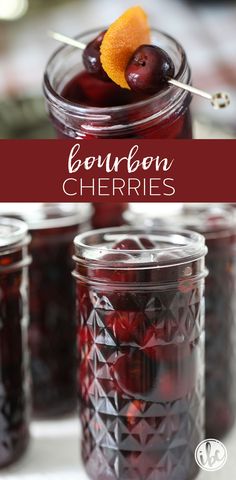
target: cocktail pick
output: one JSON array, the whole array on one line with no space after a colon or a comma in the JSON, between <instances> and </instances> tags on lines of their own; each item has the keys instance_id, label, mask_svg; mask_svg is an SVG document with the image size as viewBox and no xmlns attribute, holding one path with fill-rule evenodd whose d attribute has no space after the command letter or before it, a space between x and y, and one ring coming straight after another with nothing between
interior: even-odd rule
<instances>
[{"instance_id":1,"label":"cocktail pick","mask_svg":"<svg viewBox=\"0 0 236 480\"><path fill-rule=\"evenodd\" d=\"M210 101L214 109L222 109L228 107L230 104L230 97L228 93L224 92L219 92L212 94L196 88L190 85L185 84L174 79L168 79L168 83L179 88L187 91L191 93L202 97ZM86 46L84 43L72 38L57 32L49 31L48 33L50 37L62 43L72 46L81 50L85 50Z\"/></svg>"}]
</instances>

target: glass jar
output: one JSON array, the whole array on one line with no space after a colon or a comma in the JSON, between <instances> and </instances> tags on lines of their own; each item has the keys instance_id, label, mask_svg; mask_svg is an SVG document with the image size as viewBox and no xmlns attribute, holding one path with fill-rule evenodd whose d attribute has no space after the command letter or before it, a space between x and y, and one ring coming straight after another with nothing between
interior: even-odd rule
<instances>
[{"instance_id":1,"label":"glass jar","mask_svg":"<svg viewBox=\"0 0 236 480\"><path fill-rule=\"evenodd\" d=\"M103 480L143 480L149 478L153 480L189 480L197 476L198 468L194 458L194 449L204 436L204 314L205 240L200 234L183 231L133 229L124 227L115 229L99 230L80 235L75 240L75 268L74 273L77 283L77 298L80 398L80 411L82 426L82 458L90 479ZM127 238L139 238L148 247L141 250L116 250L115 242ZM150 249L150 242L155 244L155 248Z\"/></svg>"},{"instance_id":2,"label":"glass jar","mask_svg":"<svg viewBox=\"0 0 236 480\"><path fill-rule=\"evenodd\" d=\"M29 342L31 353L32 394L34 412L37 416L50 417L59 416L71 412L76 408L77 402L76 367L77 358L76 351L76 328L74 283L71 277L72 263L73 239L78 233L90 229L91 211L89 204L58 203L52 204L39 204L35 203L26 206L17 204L17 211L11 213L22 218L27 222L32 238L30 249L33 261L30 271L30 313Z\"/></svg>"},{"instance_id":3,"label":"glass jar","mask_svg":"<svg viewBox=\"0 0 236 480\"><path fill-rule=\"evenodd\" d=\"M206 289L205 294L206 302L206 438L220 438L230 430L234 423L236 410L235 393L235 360L236 306L235 302L236 296L236 220L235 211L230 205L201 204L186 204L174 215L161 216L156 208L139 214L137 208L133 208L125 218L130 224L151 228L171 226L192 229L204 235L208 249L208 253L206 257L206 264L209 274L206 280Z\"/></svg>"},{"instance_id":4,"label":"glass jar","mask_svg":"<svg viewBox=\"0 0 236 480\"><path fill-rule=\"evenodd\" d=\"M0 217L0 468L5 467L19 458L27 447L29 439L29 383L27 339L28 317L28 267L30 260L28 253L29 238L26 223L19 221Z\"/></svg>"},{"instance_id":5,"label":"glass jar","mask_svg":"<svg viewBox=\"0 0 236 480\"><path fill-rule=\"evenodd\" d=\"M44 80L44 93L46 98L49 114L59 137L69 137L79 139L108 138L192 138L192 123L189 108L192 95L181 89L171 86L154 96L142 98L126 89L122 89L111 82L102 82L84 71L81 51L72 47L66 46L59 49L50 59L46 69ZM191 73L184 50L172 37L153 29L152 34L152 42L167 51L173 60L176 68L175 78L187 84L191 84ZM82 42L86 44L96 37L103 28L85 33L77 38ZM80 98L83 92L84 98Z\"/></svg>"}]
</instances>

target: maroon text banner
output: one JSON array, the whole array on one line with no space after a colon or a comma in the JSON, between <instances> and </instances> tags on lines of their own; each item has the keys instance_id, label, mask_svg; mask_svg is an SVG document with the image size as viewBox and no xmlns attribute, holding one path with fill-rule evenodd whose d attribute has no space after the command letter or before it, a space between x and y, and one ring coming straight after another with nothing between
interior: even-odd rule
<instances>
[{"instance_id":1,"label":"maroon text banner","mask_svg":"<svg viewBox=\"0 0 236 480\"><path fill-rule=\"evenodd\" d=\"M236 202L235 158L236 140L196 140L192 141L172 140L133 140L124 140L67 141L61 140L0 140L1 173L0 178L0 202L25 202L32 201L55 202L60 201L67 202L123 202Z\"/></svg>"}]
</instances>

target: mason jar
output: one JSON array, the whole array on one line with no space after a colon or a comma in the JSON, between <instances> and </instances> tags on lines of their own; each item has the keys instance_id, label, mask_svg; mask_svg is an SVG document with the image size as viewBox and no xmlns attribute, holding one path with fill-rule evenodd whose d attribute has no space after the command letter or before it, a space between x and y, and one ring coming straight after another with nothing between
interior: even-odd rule
<instances>
[{"instance_id":1,"label":"mason jar","mask_svg":"<svg viewBox=\"0 0 236 480\"><path fill-rule=\"evenodd\" d=\"M97 230L77 236L75 240L75 266L74 275L76 280L77 300L80 402L80 414L82 426L82 457L89 478L99 480L144 480L148 478L155 480L189 480L195 478L199 470L194 459L195 448L204 437L204 285L206 273L204 257L206 253L205 240L200 234L184 231L122 227L124 228Z\"/></svg>"},{"instance_id":2,"label":"mason jar","mask_svg":"<svg viewBox=\"0 0 236 480\"><path fill-rule=\"evenodd\" d=\"M68 46L64 46L55 53L48 62L44 78L44 93L49 115L59 137L79 139L112 138L151 138L155 139L168 138L172 139L179 138L192 138L192 123L189 109L192 97L190 93L171 85L154 96L148 97L141 96L135 93L117 86L112 82L106 82L99 80L84 70L82 58L82 53L79 49ZM170 55L175 65L175 79L187 84L191 84L191 74L185 52L180 44L170 36L157 30L152 30L152 43L161 47ZM95 38L104 28L93 30L80 35L77 39L86 44Z\"/></svg>"},{"instance_id":3,"label":"mason jar","mask_svg":"<svg viewBox=\"0 0 236 480\"><path fill-rule=\"evenodd\" d=\"M95 229L103 228L116 227L121 226L126 224L125 217L129 209L129 203L101 203L98 202L93 204L92 227Z\"/></svg>"},{"instance_id":4,"label":"mason jar","mask_svg":"<svg viewBox=\"0 0 236 480\"><path fill-rule=\"evenodd\" d=\"M235 361L236 317L236 218L234 209L227 205L211 205L190 205L184 209L184 225L200 232L205 236L208 251L206 262L209 274L206 280L206 432L208 438L221 438L231 429L235 422L236 406L235 396L236 384L235 378L236 374Z\"/></svg>"},{"instance_id":5,"label":"mason jar","mask_svg":"<svg viewBox=\"0 0 236 480\"><path fill-rule=\"evenodd\" d=\"M236 388L235 349L236 327L236 219L235 210L231 205L199 203L200 204L187 204L179 207L174 215L161 215L159 210L155 208L149 209L148 213L143 210L139 212L138 206L133 206L126 216L126 221L133 225L141 225L145 228L154 228L168 226L191 229L204 235L208 249L208 253L206 257L206 264L209 274L206 280L206 349L205 353L206 357L206 434L207 438L222 438L232 427L235 421L236 405L235 396Z\"/></svg>"},{"instance_id":6,"label":"mason jar","mask_svg":"<svg viewBox=\"0 0 236 480\"><path fill-rule=\"evenodd\" d=\"M28 267L30 263L30 258L28 252L29 237L26 224L21 221L0 217L0 468L7 466L18 459L24 453L29 441L29 413L30 407L29 384L29 363L27 343L28 313Z\"/></svg>"},{"instance_id":7,"label":"mason jar","mask_svg":"<svg viewBox=\"0 0 236 480\"><path fill-rule=\"evenodd\" d=\"M31 357L32 393L33 410L34 414L40 417L56 417L72 412L77 406L76 366L77 362L76 343L76 328L74 283L71 277L72 262L73 240L78 233L89 229L92 211L88 204L62 203L36 203L27 205L21 204L8 207L7 213L22 218L27 222L32 239L30 250L32 257L32 264L30 270L30 309L29 342Z\"/></svg>"}]
</instances>

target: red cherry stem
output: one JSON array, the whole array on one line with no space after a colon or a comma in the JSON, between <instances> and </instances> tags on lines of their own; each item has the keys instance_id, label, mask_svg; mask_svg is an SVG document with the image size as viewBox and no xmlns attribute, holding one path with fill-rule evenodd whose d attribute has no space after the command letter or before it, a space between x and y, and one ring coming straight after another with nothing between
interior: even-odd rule
<instances>
[{"instance_id":1,"label":"red cherry stem","mask_svg":"<svg viewBox=\"0 0 236 480\"><path fill-rule=\"evenodd\" d=\"M230 99L229 95L225 92L220 92L213 94L204 91L196 88L190 85L184 84L174 79L168 79L168 83L179 88L209 100L215 109L220 109L225 108L230 105ZM62 34L52 31L48 31L49 36L58 41L68 45L72 46L81 50L85 50L86 46L85 44L77 40Z\"/></svg>"}]
</instances>

